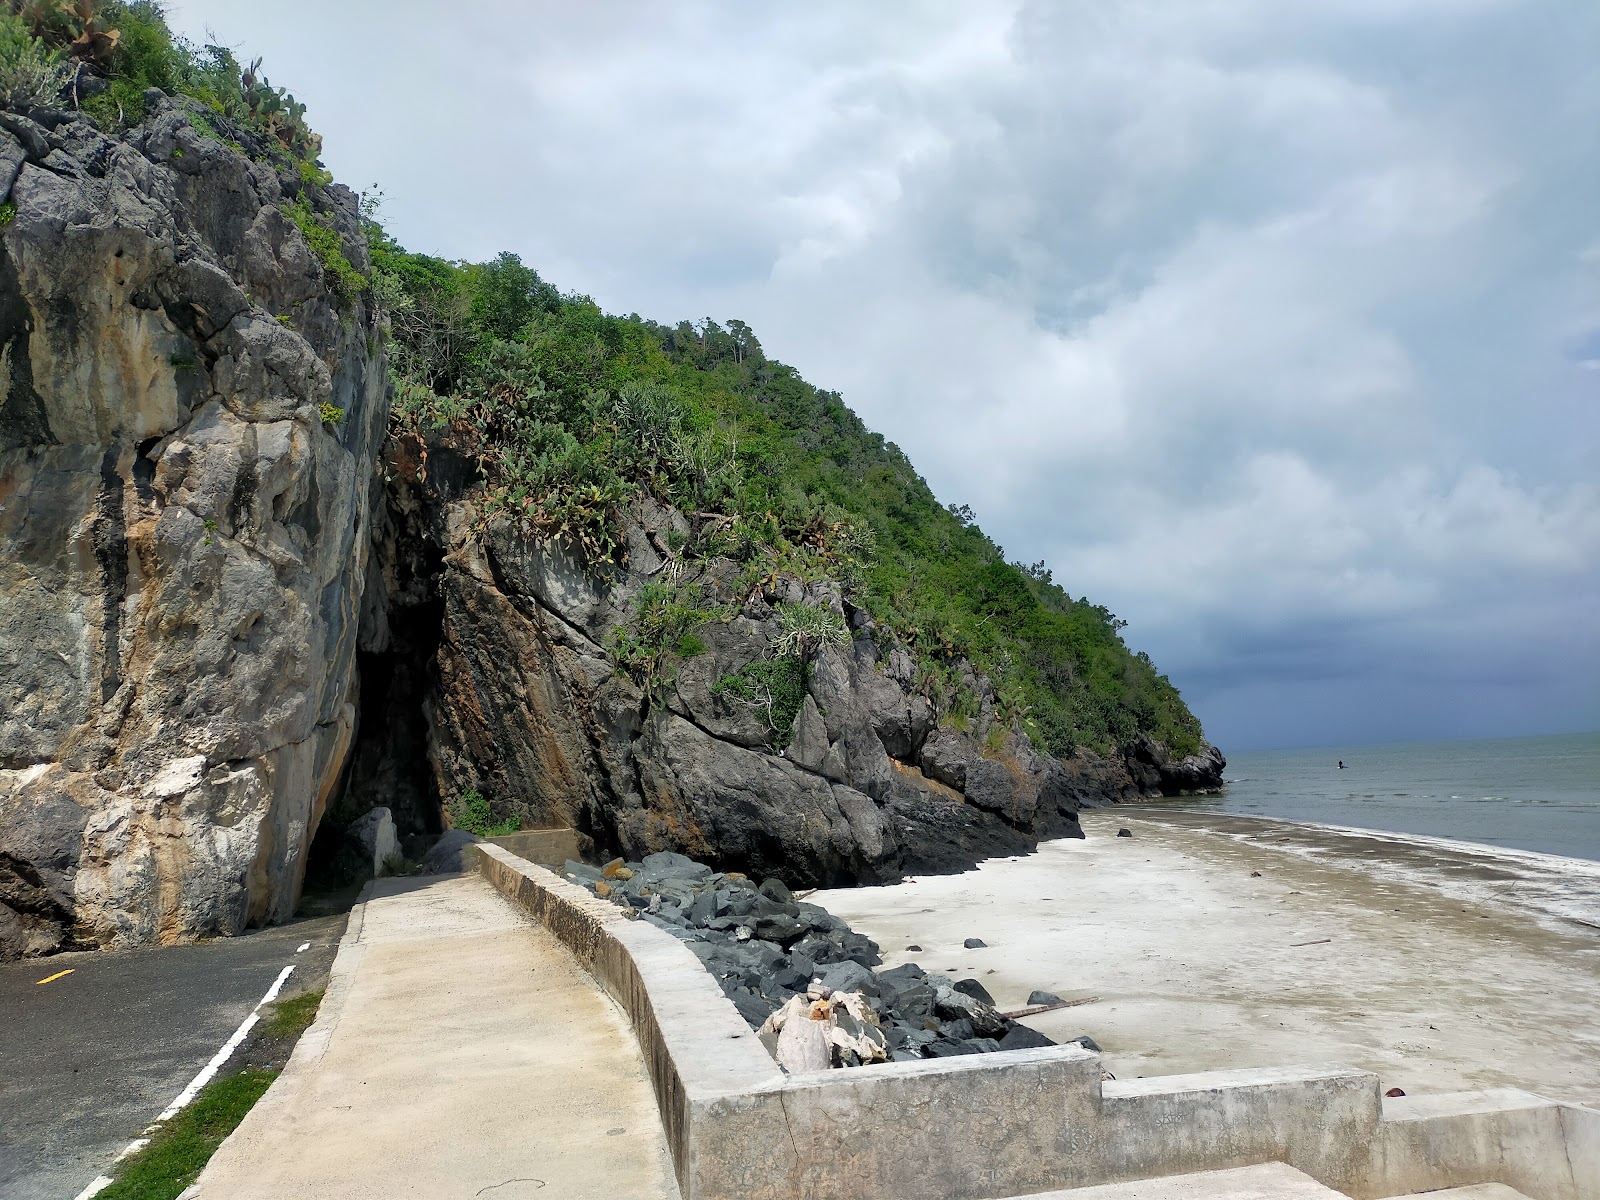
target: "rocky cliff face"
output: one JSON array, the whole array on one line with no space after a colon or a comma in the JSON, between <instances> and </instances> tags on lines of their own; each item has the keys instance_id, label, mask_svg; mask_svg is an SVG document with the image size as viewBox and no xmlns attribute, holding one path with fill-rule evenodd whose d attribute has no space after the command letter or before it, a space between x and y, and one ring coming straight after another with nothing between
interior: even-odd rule
<instances>
[{"instance_id":1,"label":"rocky cliff face","mask_svg":"<svg viewBox=\"0 0 1600 1200\"><path fill-rule=\"evenodd\" d=\"M284 203L301 195L341 236L350 261L365 264L352 192L308 185L195 128L183 104L152 91L148 120L125 138L109 138L75 113L0 114L0 198L15 207L0 236L0 958L67 947L181 940L288 917L298 897L307 846L338 783L355 727L357 618L366 574L370 470L387 415L379 331L359 301L339 301Z\"/></svg>"},{"instance_id":2,"label":"rocky cliff face","mask_svg":"<svg viewBox=\"0 0 1600 1200\"><path fill-rule=\"evenodd\" d=\"M359 272L368 265L353 194L268 165L273 156L219 116L196 123L186 103L151 92L146 123L117 139L75 114L0 115L0 957L227 934L292 914L320 823L341 830L378 804L391 809L402 836L437 833L458 798L475 790L529 825L570 824L631 859L664 849L800 884L834 884L955 868L1076 832L1080 806L1220 784L1220 754L1171 761L1161 745L1143 740L1116 758L1051 759L998 722L985 681L967 675L979 712L959 726L937 712L913 662L833 585L776 576L750 594L726 559L687 564L670 548L685 532L682 515L645 501L629 513L627 568L588 572L564 549L483 519L475 460L449 437L391 442L381 484L373 473L388 414L381 328L362 300L341 295L299 222L320 221ZM619 669L614 638L629 625L644 587L688 574L729 616L706 624L670 675L642 684ZM784 602L832 609L852 636L813 653L792 725L776 732L770 704L724 685L749 664L773 661Z\"/></svg>"},{"instance_id":3,"label":"rocky cliff face","mask_svg":"<svg viewBox=\"0 0 1600 1200\"><path fill-rule=\"evenodd\" d=\"M472 475L445 436L430 446L399 444L389 467L392 484L374 564L384 577L368 593L390 605L367 626L366 647L414 682L411 704L427 713L416 770L432 772L437 793L418 802L433 809L468 791L477 791L528 823L571 825L627 857L673 849L728 869L776 875L797 886L892 879L903 873L962 869L987 856L1025 852L1041 838L1078 835L1077 809L1137 796L1217 786L1222 760L1217 752L1172 763L1158 744L1143 742L1123 759L1080 756L1064 763L1035 752L1027 738L997 725L984 681L975 680L981 711L966 733L940 723L913 662L831 586L780 578L747 599L734 590L734 563L684 564L668 548L686 532L683 516L646 501L629 514L627 568L602 577L584 570L561 546L522 538L503 522L484 523L475 502ZM703 651L678 663L666 684L649 695L618 668L612 646L646 584L686 572L737 613L698 630ZM770 659L783 601L830 607L849 623L851 644L824 647L815 655L791 740L780 750L765 708L716 685L744 666ZM408 650L390 634L394 621L430 631ZM371 760L382 763L395 747L380 731ZM384 792L381 787L351 806L352 813ZM400 814L420 829L427 812Z\"/></svg>"}]
</instances>

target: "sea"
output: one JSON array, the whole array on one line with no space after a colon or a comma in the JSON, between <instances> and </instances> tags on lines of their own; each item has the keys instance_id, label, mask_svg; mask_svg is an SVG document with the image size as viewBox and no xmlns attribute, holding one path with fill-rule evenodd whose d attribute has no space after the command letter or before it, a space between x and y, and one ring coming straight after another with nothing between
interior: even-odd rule
<instances>
[{"instance_id":1,"label":"sea","mask_svg":"<svg viewBox=\"0 0 1600 1200\"><path fill-rule=\"evenodd\" d=\"M1600 732L1578 734L1236 753L1229 754L1223 795L1182 800L1183 807L1470 842L1490 846L1600 861Z\"/></svg>"}]
</instances>

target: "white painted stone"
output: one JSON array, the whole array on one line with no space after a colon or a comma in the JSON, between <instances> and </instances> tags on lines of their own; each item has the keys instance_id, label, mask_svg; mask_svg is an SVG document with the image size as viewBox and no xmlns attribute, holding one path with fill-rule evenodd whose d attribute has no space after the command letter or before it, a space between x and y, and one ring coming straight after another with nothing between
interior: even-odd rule
<instances>
[{"instance_id":1,"label":"white painted stone","mask_svg":"<svg viewBox=\"0 0 1600 1200\"><path fill-rule=\"evenodd\" d=\"M351 825L347 835L360 844L370 859L374 878L388 874L388 860L399 853L398 840L391 812L387 807L380 806L372 809Z\"/></svg>"}]
</instances>

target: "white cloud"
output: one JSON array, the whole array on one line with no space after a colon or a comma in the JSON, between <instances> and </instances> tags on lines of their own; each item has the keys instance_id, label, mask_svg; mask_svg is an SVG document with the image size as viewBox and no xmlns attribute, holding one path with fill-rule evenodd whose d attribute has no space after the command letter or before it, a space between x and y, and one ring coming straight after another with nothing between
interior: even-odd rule
<instances>
[{"instance_id":1,"label":"white cloud","mask_svg":"<svg viewBox=\"0 0 1600 1200\"><path fill-rule=\"evenodd\" d=\"M254 5L228 0L205 6L223 36L244 38L310 105L336 172L385 184L394 230L414 247L479 258L504 247L619 312L748 319L768 346L904 447L945 500L969 502L1016 559L1048 558L1061 581L1120 612L1226 742L1309 741L1372 729L1353 695L1406 694L1390 735L1600 724L1600 647L1592 605L1600 584L1600 457L1591 366L1600 359L1599 156L1582 131L1600 120L1600 90L1587 53L1600 39L1600 9L1545 0L1163 0L767 8L714 0L666 5L477 4L442 21L434 4Z\"/></svg>"}]
</instances>

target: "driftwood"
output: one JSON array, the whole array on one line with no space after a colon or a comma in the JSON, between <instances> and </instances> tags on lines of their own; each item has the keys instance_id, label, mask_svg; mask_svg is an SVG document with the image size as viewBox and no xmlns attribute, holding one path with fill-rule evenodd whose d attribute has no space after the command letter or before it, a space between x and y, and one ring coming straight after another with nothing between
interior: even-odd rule
<instances>
[{"instance_id":1,"label":"driftwood","mask_svg":"<svg viewBox=\"0 0 1600 1200\"><path fill-rule=\"evenodd\" d=\"M1333 939L1329 938L1325 938L1306 942L1291 944L1290 948L1296 948L1330 943Z\"/></svg>"},{"instance_id":2,"label":"driftwood","mask_svg":"<svg viewBox=\"0 0 1600 1200\"><path fill-rule=\"evenodd\" d=\"M1002 1012L1001 1016L1009 1020L1014 1020L1054 1010L1085 1005L1099 1001L1098 995L1051 1004L1031 1005L1019 1009Z\"/></svg>"}]
</instances>

